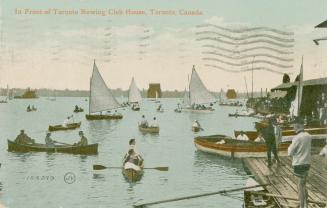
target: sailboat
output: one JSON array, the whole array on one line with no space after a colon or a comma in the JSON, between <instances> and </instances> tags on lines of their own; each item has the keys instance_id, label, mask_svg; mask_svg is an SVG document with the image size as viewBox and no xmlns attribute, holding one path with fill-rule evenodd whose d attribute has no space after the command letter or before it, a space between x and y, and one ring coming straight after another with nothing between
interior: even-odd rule
<instances>
[{"instance_id":1,"label":"sailboat","mask_svg":"<svg viewBox=\"0 0 327 208\"><path fill-rule=\"evenodd\" d=\"M8 103L9 97L9 87L7 84L6 98L4 100L0 100L0 103Z\"/></svg>"},{"instance_id":2,"label":"sailboat","mask_svg":"<svg viewBox=\"0 0 327 208\"><path fill-rule=\"evenodd\" d=\"M121 106L113 95L111 91L107 86L100 73L94 61L92 76L90 80L90 84L89 107L89 114L86 114L86 119L89 120L93 120L116 119L121 119L124 117L120 114L102 114L103 111L107 111L119 108Z\"/></svg>"},{"instance_id":3,"label":"sailboat","mask_svg":"<svg viewBox=\"0 0 327 208\"><path fill-rule=\"evenodd\" d=\"M301 65L299 78L298 80L298 84L296 92L295 98L291 103L290 109L289 110L291 117L298 117L300 114L300 108L302 99L303 83L303 58L302 56L302 61Z\"/></svg>"},{"instance_id":4,"label":"sailboat","mask_svg":"<svg viewBox=\"0 0 327 208\"><path fill-rule=\"evenodd\" d=\"M195 68L194 64L192 70L191 80L189 84L189 91L185 90L182 109L184 111L205 112L209 112L215 110L210 107L206 107L203 105L209 104L213 104L216 100L216 98L210 93L201 80L198 74L195 69Z\"/></svg>"},{"instance_id":5,"label":"sailboat","mask_svg":"<svg viewBox=\"0 0 327 208\"><path fill-rule=\"evenodd\" d=\"M129 93L128 102L130 104L132 104L132 110L137 111L141 110L139 105L142 100L142 97L140 92L136 85L134 78L133 76L129 89Z\"/></svg>"}]
</instances>

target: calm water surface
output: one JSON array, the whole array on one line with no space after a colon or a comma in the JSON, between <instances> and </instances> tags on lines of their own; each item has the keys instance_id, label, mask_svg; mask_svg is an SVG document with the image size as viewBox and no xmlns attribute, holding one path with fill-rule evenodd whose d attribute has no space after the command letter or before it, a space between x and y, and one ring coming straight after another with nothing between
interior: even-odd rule
<instances>
[{"instance_id":1,"label":"calm water surface","mask_svg":"<svg viewBox=\"0 0 327 208\"><path fill-rule=\"evenodd\" d=\"M234 130L253 130L253 118L229 118L228 113L236 112L234 107L213 106L216 110L211 113L193 113L187 112L177 113L173 111L180 99L161 99L165 113L157 113L155 109L158 104L148 100L143 101L140 112L135 112L128 109L120 111L125 118L118 121L86 121L84 113L74 114L74 121L82 121L82 128L90 143L99 143L99 154L95 156L85 156L56 153L13 153L7 152L7 139L14 139L22 128L38 142L44 143L45 132L49 124L61 124L66 116L71 115L76 104L88 110L88 102L83 98L59 98L55 101L50 101L45 98L31 100L14 100L7 104L0 104L0 161L3 165L0 169L0 202L9 208L44 207L56 208L121 207L130 207L134 204L138 204L147 202L244 186L247 176L243 169L241 161L234 160L200 152L194 147L193 140L195 135L223 134L232 135ZM108 166L120 166L122 158L127 150L128 140L136 137L138 149L143 155L146 167L169 166L169 171L146 170L141 181L131 184L126 181L118 169L109 169L98 171L92 171L92 164L100 164ZM242 191L225 196L218 195L152 206L157 207L187 208L192 207L241 207L242 201ZM143 114L150 120L156 115L160 128L160 135L144 135L137 129L137 124ZM78 130L62 132L56 132L51 135L53 139L67 143L72 143L78 140ZM195 119L199 120L205 130L200 133L196 134L191 131L191 126ZM75 175L75 181L70 184L65 182L64 175L70 172ZM28 104L34 105L39 109L35 112L25 112Z\"/></svg>"}]
</instances>

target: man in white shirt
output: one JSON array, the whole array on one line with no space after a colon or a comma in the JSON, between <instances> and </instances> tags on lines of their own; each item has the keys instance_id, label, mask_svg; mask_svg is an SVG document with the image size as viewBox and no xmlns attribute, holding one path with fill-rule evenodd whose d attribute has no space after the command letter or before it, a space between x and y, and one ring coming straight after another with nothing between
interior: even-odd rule
<instances>
[{"instance_id":1,"label":"man in white shirt","mask_svg":"<svg viewBox=\"0 0 327 208\"><path fill-rule=\"evenodd\" d=\"M307 203L308 196L306 188L306 181L310 167L311 161L311 142L312 138L308 132L304 132L304 123L302 119L297 118L294 125L294 129L297 134L293 139L291 144L288 149L288 155L292 157L292 165L294 170L294 174L298 177L298 196L300 203L300 208L306 208L308 205L308 201Z\"/></svg>"},{"instance_id":2,"label":"man in white shirt","mask_svg":"<svg viewBox=\"0 0 327 208\"><path fill-rule=\"evenodd\" d=\"M259 132L257 138L253 141L258 142L265 142L264 138L263 137L261 132Z\"/></svg>"},{"instance_id":3,"label":"man in white shirt","mask_svg":"<svg viewBox=\"0 0 327 208\"><path fill-rule=\"evenodd\" d=\"M144 114L143 116L142 114L142 119L140 125L143 127L147 127L148 125L147 119L146 121Z\"/></svg>"},{"instance_id":4,"label":"man in white shirt","mask_svg":"<svg viewBox=\"0 0 327 208\"><path fill-rule=\"evenodd\" d=\"M62 125L63 127L67 127L67 125L71 123L71 118L69 115L64 121Z\"/></svg>"},{"instance_id":5,"label":"man in white shirt","mask_svg":"<svg viewBox=\"0 0 327 208\"><path fill-rule=\"evenodd\" d=\"M201 127L200 123L196 120L195 120L192 126L192 127L199 128Z\"/></svg>"},{"instance_id":6,"label":"man in white shirt","mask_svg":"<svg viewBox=\"0 0 327 208\"><path fill-rule=\"evenodd\" d=\"M236 139L238 140L242 140L247 141L249 140L248 136L245 134L244 133L242 130L239 135L238 135Z\"/></svg>"},{"instance_id":7,"label":"man in white shirt","mask_svg":"<svg viewBox=\"0 0 327 208\"><path fill-rule=\"evenodd\" d=\"M152 127L159 127L158 123L157 122L156 117L153 118L153 122L151 126Z\"/></svg>"}]
</instances>

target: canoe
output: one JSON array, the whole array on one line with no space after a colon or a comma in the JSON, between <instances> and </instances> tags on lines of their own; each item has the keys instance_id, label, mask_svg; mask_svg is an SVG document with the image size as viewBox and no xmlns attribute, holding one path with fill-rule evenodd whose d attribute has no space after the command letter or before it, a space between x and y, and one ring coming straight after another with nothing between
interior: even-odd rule
<instances>
[{"instance_id":1,"label":"canoe","mask_svg":"<svg viewBox=\"0 0 327 208\"><path fill-rule=\"evenodd\" d=\"M112 120L121 119L124 117L121 115L98 115L86 114L86 119L89 120Z\"/></svg>"},{"instance_id":2,"label":"canoe","mask_svg":"<svg viewBox=\"0 0 327 208\"><path fill-rule=\"evenodd\" d=\"M267 157L266 152L267 150L265 142L258 142L238 140L232 138L224 135L212 135L210 136L199 136L194 138L194 143L196 148L201 151L209 153L217 154L223 156L235 158L258 157ZM279 156L286 156L288 147L291 142L279 143Z\"/></svg>"},{"instance_id":3,"label":"canoe","mask_svg":"<svg viewBox=\"0 0 327 208\"><path fill-rule=\"evenodd\" d=\"M143 170L143 166L137 166L131 163L128 162L123 166L122 171L122 172L127 181L131 182L135 182L139 181L142 177L144 172Z\"/></svg>"},{"instance_id":4,"label":"canoe","mask_svg":"<svg viewBox=\"0 0 327 208\"><path fill-rule=\"evenodd\" d=\"M74 113L77 113L85 111L83 110L85 109L80 109L76 110L75 108Z\"/></svg>"},{"instance_id":5,"label":"canoe","mask_svg":"<svg viewBox=\"0 0 327 208\"><path fill-rule=\"evenodd\" d=\"M53 126L49 125L48 130L49 131L55 131L68 130L72 130L80 127L81 126L81 122L77 123L75 123L67 124L67 127L65 127L61 125L57 125Z\"/></svg>"},{"instance_id":6,"label":"canoe","mask_svg":"<svg viewBox=\"0 0 327 208\"><path fill-rule=\"evenodd\" d=\"M8 151L11 152L56 152L74 154L86 154L84 155L98 154L98 144L92 144L85 146L64 145L56 145L53 147L48 147L44 144L37 144L39 143L31 144L19 144L15 142L8 140Z\"/></svg>"},{"instance_id":7,"label":"canoe","mask_svg":"<svg viewBox=\"0 0 327 208\"><path fill-rule=\"evenodd\" d=\"M160 128L158 127L142 127L139 125L138 127L141 132L144 133L159 133Z\"/></svg>"},{"instance_id":8,"label":"canoe","mask_svg":"<svg viewBox=\"0 0 327 208\"><path fill-rule=\"evenodd\" d=\"M181 109L175 109L174 112L179 113L183 112L182 111Z\"/></svg>"},{"instance_id":9,"label":"canoe","mask_svg":"<svg viewBox=\"0 0 327 208\"><path fill-rule=\"evenodd\" d=\"M326 138L327 134L327 126L321 126L323 127L311 128L305 128L304 131L309 133L314 139ZM282 132L282 141L291 141L292 139L296 134L294 130L292 129L283 129ZM257 131L244 131L244 132L248 137L249 139L253 141L257 138L258 134ZM234 131L235 138L239 135L241 131Z\"/></svg>"}]
</instances>

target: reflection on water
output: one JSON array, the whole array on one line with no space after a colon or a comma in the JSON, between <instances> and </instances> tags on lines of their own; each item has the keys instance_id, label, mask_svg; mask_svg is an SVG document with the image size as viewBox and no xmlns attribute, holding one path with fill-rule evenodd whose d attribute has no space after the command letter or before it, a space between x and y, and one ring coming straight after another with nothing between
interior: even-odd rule
<instances>
[{"instance_id":1,"label":"reflection on water","mask_svg":"<svg viewBox=\"0 0 327 208\"><path fill-rule=\"evenodd\" d=\"M57 153L13 153L7 152L7 143L5 139L0 140L0 156L2 165L0 173L0 180L5 188L0 183L0 201L9 207L47 207L54 208L59 206L72 208L77 207L130 207L134 204L202 193L243 186L247 177L243 170L241 161L200 152L195 150L193 139L195 135L219 134L233 135L234 129L253 130L252 119L250 123L240 119L229 118L228 113L234 112L235 108L223 108L215 105L216 110L211 113L195 113L189 112L177 113L173 111L180 100L176 99L161 99L165 113L156 113L156 103L146 100L142 103L141 111L137 112L130 109L120 110L124 117L120 120L110 121L87 121L84 113L74 114L75 121L82 121L81 129L77 130L52 133L53 139L65 143L74 143L79 139L77 131L82 130L90 143L99 143L99 154L94 156L86 156ZM70 114L76 104L87 110L89 104L82 98L59 98L54 102L41 98L32 101L22 100L14 100L4 107L0 108L0 112L4 119L0 119L0 138L15 138L20 129L24 128L28 132L42 131L42 133L30 135L38 142L44 142L44 132L50 124L59 124ZM135 137L137 143L137 147L145 160L145 167L169 166L169 171L145 170L144 175L141 180L135 183L130 183L123 177L121 169L108 169L96 171L91 168L95 163L110 167L121 167L122 159L127 150L128 140ZM236 193L231 196L216 196L209 198L202 198L155 206L176 208L191 207L220 207L232 208L240 207L241 203L238 198L243 193ZM137 126L143 114L150 120L156 115L160 128L160 134L144 134L139 131ZM200 121L205 131L196 134L190 130L195 119ZM52 176L55 180L49 181L25 180L31 176ZM76 177L76 181L70 185L64 181L64 175L69 172L73 173ZM34 104L39 110L31 114L25 113L27 104Z\"/></svg>"}]
</instances>

